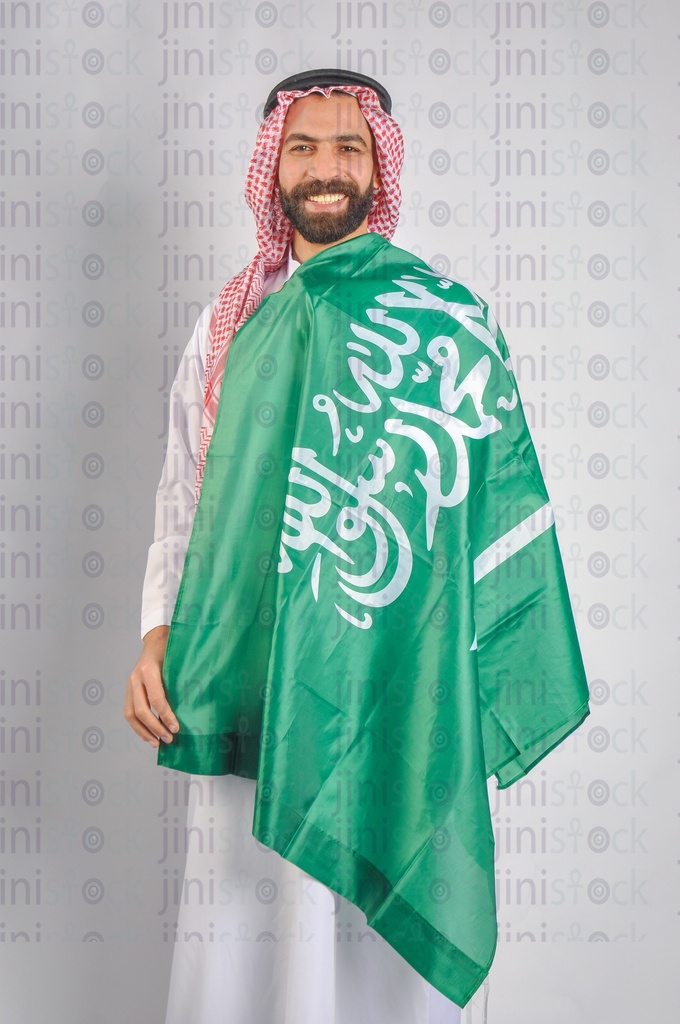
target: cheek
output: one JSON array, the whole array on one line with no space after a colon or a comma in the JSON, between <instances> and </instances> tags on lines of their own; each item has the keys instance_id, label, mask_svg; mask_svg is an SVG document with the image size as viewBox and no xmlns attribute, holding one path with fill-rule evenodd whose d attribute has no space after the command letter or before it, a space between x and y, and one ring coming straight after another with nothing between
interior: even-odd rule
<instances>
[{"instance_id":1,"label":"cheek","mask_svg":"<svg viewBox=\"0 0 680 1024\"><path fill-rule=\"evenodd\" d=\"M349 157L344 166L345 172L355 180L360 185L365 189L373 179L374 175L373 162L359 157Z\"/></svg>"},{"instance_id":2,"label":"cheek","mask_svg":"<svg viewBox=\"0 0 680 1024\"><path fill-rule=\"evenodd\" d=\"M280 163L277 175L277 184L285 190L283 191L289 191L296 184L297 180L295 175L294 168L282 160Z\"/></svg>"}]
</instances>

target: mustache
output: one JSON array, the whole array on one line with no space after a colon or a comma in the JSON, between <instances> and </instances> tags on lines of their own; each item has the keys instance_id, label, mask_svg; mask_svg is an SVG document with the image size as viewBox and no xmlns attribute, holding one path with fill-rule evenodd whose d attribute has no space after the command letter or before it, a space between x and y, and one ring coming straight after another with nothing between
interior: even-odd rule
<instances>
[{"instance_id":1,"label":"mustache","mask_svg":"<svg viewBox=\"0 0 680 1024\"><path fill-rule=\"evenodd\" d=\"M295 200L303 200L315 196L327 194L341 194L356 199L361 193L355 182L336 178L324 181L318 180L307 182L302 182L292 188L288 196Z\"/></svg>"}]
</instances>

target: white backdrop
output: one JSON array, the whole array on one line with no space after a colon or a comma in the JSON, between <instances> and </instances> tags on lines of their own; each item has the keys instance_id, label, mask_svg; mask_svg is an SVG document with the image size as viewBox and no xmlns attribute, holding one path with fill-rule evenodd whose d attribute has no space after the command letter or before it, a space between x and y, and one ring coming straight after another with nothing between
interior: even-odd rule
<instances>
[{"instance_id":1,"label":"white backdrop","mask_svg":"<svg viewBox=\"0 0 680 1024\"><path fill-rule=\"evenodd\" d=\"M274 83L299 69L341 65L376 76L389 88L407 141L403 217L395 240L490 299L505 331L553 502L592 690L593 714L580 731L515 788L490 795L497 840L499 951L490 977L489 1024L625 1024L666 1019L678 1000L677 613L678 165L678 35L680 10L673 0L490 2L170 2L158 3L0 2L0 174L0 328L0 630L3 656L0 678L0 1019L8 1024L37 1022L161 1024L181 890L185 788L181 777L159 769L122 719L124 683L138 653L139 596L161 463L170 380L197 313L253 252L252 220L241 193L263 101Z\"/></svg>"}]
</instances>

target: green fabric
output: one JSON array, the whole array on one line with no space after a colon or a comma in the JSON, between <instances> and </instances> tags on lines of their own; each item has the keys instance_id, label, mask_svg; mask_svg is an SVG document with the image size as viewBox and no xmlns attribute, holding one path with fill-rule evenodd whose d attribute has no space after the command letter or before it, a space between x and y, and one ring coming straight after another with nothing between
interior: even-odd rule
<instances>
[{"instance_id":1,"label":"green fabric","mask_svg":"<svg viewBox=\"0 0 680 1024\"><path fill-rule=\"evenodd\" d=\"M495 772L502 787L522 776L588 714L586 685L544 484L521 410L504 342L488 308L463 286L438 277L420 261L376 235L365 235L325 250L302 265L280 291L268 297L234 338L164 665L166 686L182 730L158 755L166 767L202 774L236 773L257 778L254 836L363 909L370 924L429 981L456 1002L464 1005L488 972L496 944L493 844L485 778Z\"/></svg>"}]
</instances>

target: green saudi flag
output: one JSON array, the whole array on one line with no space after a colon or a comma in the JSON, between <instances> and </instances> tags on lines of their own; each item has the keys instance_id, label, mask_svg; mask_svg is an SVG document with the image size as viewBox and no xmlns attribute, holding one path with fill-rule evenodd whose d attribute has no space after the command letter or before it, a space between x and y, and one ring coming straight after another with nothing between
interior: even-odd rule
<instances>
[{"instance_id":1,"label":"green saudi flag","mask_svg":"<svg viewBox=\"0 0 680 1024\"><path fill-rule=\"evenodd\" d=\"M496 942L493 848L486 779L495 772L502 787L521 777L587 715L587 689L555 536L552 513L520 405L503 338L490 311L475 295L373 233L330 247L303 264L279 292L266 297L233 341L168 645L163 675L182 731L158 756L166 767L202 774L236 773L257 779L255 837L360 907L371 924L426 980L463 1005L488 973Z\"/></svg>"}]
</instances>

